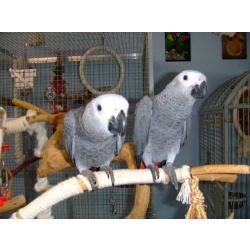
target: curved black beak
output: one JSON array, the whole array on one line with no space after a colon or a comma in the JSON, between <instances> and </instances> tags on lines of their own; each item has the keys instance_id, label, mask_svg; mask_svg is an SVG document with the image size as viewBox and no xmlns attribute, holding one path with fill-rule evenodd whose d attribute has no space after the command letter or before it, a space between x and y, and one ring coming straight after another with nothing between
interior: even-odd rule
<instances>
[{"instance_id":1,"label":"curved black beak","mask_svg":"<svg viewBox=\"0 0 250 250\"><path fill-rule=\"evenodd\" d=\"M207 89L207 84L204 80L199 86L198 84L194 86L191 92L191 96L193 96L195 98L203 98L205 96Z\"/></svg>"},{"instance_id":2,"label":"curved black beak","mask_svg":"<svg viewBox=\"0 0 250 250\"><path fill-rule=\"evenodd\" d=\"M116 134L121 134L119 135L124 136L126 131L126 127L127 123L126 116L123 110L121 110L116 119L113 115L109 121L108 128L111 133Z\"/></svg>"}]
</instances>

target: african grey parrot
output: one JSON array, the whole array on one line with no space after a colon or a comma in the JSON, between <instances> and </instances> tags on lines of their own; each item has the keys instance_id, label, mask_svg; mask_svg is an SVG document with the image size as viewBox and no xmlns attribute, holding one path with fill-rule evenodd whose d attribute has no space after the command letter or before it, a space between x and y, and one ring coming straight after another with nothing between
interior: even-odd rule
<instances>
[{"instance_id":1,"label":"african grey parrot","mask_svg":"<svg viewBox=\"0 0 250 250\"><path fill-rule=\"evenodd\" d=\"M126 129L128 108L129 108L129 104L125 98L117 94L104 94L95 98L84 107L71 110L66 113L64 120L63 143L66 150L71 159L75 164L80 173L87 177L91 185L92 189L95 189L95 177L93 173L90 169L93 167L99 168L107 173L107 175L111 177L112 184L114 184L114 177L113 172L110 166L110 163L119 152L124 142Z\"/></svg>"},{"instance_id":2,"label":"african grey parrot","mask_svg":"<svg viewBox=\"0 0 250 250\"><path fill-rule=\"evenodd\" d=\"M173 165L176 156L185 143L190 130L191 122L190 118L195 99L204 97L207 89L207 80L205 75L200 72L192 70L187 70L178 74L170 83L166 85L165 89L160 93L151 98L145 96L137 103L135 111L134 143L135 156L138 168L142 162L146 168L150 168L154 182L159 175L159 169L155 166L159 164L169 176L172 183L176 189L178 189L178 185L176 176Z\"/></svg>"}]
</instances>

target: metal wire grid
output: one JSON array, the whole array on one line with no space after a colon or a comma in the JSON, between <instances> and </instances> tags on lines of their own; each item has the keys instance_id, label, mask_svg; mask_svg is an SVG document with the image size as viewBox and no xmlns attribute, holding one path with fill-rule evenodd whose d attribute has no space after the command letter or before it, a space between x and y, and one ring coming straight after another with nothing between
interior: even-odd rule
<instances>
[{"instance_id":1,"label":"metal wire grid","mask_svg":"<svg viewBox=\"0 0 250 250\"><path fill-rule=\"evenodd\" d=\"M69 203L72 218L76 219L83 218L87 219L91 216L92 219L96 219L100 218L107 219L120 219L124 218L129 214L132 209L134 203L135 193L135 186L121 186L117 187L113 187L92 192L86 192L82 195L80 195L80 200L77 196L70 199L70 205ZM124 204L128 204L125 207Z\"/></svg>"},{"instance_id":2,"label":"metal wire grid","mask_svg":"<svg viewBox=\"0 0 250 250\"><path fill-rule=\"evenodd\" d=\"M56 53L60 50L62 58L62 64L66 70L61 77L66 81L66 88L67 94L80 93L84 88L79 75L79 63L82 55L90 48L96 46L103 45L111 47L122 58L125 68L125 75L123 83L118 93L126 97L130 104L129 116L126 137L126 141L132 141L134 112L136 102L145 94L149 94L149 74L148 51L148 38L147 33L45 33L45 43L40 46L34 48L27 45L27 40L29 33L0 33L0 83L1 97L12 99L14 95L13 80L10 76L9 68L16 66L16 60L25 61L27 67L37 70L34 79L34 89L19 89L17 92L17 98L24 100L44 109L51 113L53 112L53 104L45 98L46 87L50 86L55 75L52 70L56 60ZM132 207L134 200L135 187L133 186L114 188L116 200L114 204L118 213L114 216L110 211L111 203L110 199L113 189L102 190L87 194L64 201L52 208L53 214L56 218L121 218L128 213ZM102 60L88 60L84 68L84 72L90 82L92 87L96 88L108 85L113 87L117 80L118 74L117 62L103 51L97 51L102 56ZM15 177L13 189L14 194L24 194L28 203L37 196L33 188L36 181L36 169L38 166L38 161ZM23 133L21 137L21 150L26 152L26 160L33 156L30 152L29 147L35 148L36 139ZM49 177L50 184L55 184L77 173L66 170ZM5 140L12 140L12 146L7 158L12 170L18 166L13 157L14 143L13 135ZM87 104L82 99L67 99L68 110ZM1 106L7 111L8 117L14 117L13 107L8 105L2 101ZM151 194L151 199L146 218L154 218L153 198ZM52 135L53 129L52 125L46 124L48 138ZM115 163L113 168L121 168L126 167L123 163ZM25 114L26 110L18 109L18 117ZM13 211L9 213L0 214L1 217L8 218ZM97 55L96 51L93 56Z\"/></svg>"},{"instance_id":3,"label":"metal wire grid","mask_svg":"<svg viewBox=\"0 0 250 250\"><path fill-rule=\"evenodd\" d=\"M239 175L235 183L228 185L227 189L229 193L228 202L228 208L229 212L234 212L235 215L234 218L250 218L250 179L249 175ZM228 135L229 141L227 150L228 154L228 162L233 164L234 163L245 165L250 165L250 161L249 156L245 157L241 155L239 150L242 149L242 145L243 139L235 129L233 123L229 123ZM244 110L246 116L247 117L243 116L243 125L242 129L245 130L245 126L249 126L250 109L249 105L243 104ZM229 117L232 117L234 109L233 108L228 110L229 114ZM247 123L244 122L245 119L247 119ZM237 108L238 111L243 109ZM249 86L248 82L245 86ZM246 147L244 150L248 150ZM241 196L244 195L244 197Z\"/></svg>"},{"instance_id":4,"label":"metal wire grid","mask_svg":"<svg viewBox=\"0 0 250 250\"><path fill-rule=\"evenodd\" d=\"M241 75L233 78L222 85L212 93L207 98L199 111L200 123L199 121L200 139L200 164L216 164L221 163L249 165L249 157L243 157L238 154L238 150L242 139L237 132L234 126L233 119L233 110L243 108L247 114L245 119L247 119L247 124L249 124L249 116L250 108L249 104L237 105L233 103L235 96L235 92L244 86L249 87L249 72L246 72ZM250 218L249 205L250 196L249 177L248 175L238 175L237 181L233 184L213 183L204 182L201 186L208 204L208 218L225 218L232 212L234 212L234 218ZM224 105L220 100L224 100ZM243 193L244 197L240 197ZM244 130L244 124L242 129Z\"/></svg>"},{"instance_id":5,"label":"metal wire grid","mask_svg":"<svg viewBox=\"0 0 250 250\"><path fill-rule=\"evenodd\" d=\"M221 117L222 117L222 113L214 113L216 114L202 115L202 117L200 120L201 126L200 135L200 161L204 164L215 164L223 161L223 141L221 137L223 133L223 124L218 122L213 123L211 122L215 121Z\"/></svg>"},{"instance_id":6,"label":"metal wire grid","mask_svg":"<svg viewBox=\"0 0 250 250\"><path fill-rule=\"evenodd\" d=\"M33 200L37 195L34 191L33 187L36 181L36 169L38 165L38 162L34 162L25 169L16 175L14 178L12 189L12 197L20 195L24 195L27 203ZM23 163L17 163L14 156L15 151L14 149L15 143L14 136L10 135L4 137L4 142L10 143L10 150L6 153L5 158L5 166L12 170L13 170ZM33 158L33 149L36 145L36 141L33 137L29 138L29 135L25 133L21 138L20 148L21 152L25 155L26 160ZM0 219L8 219L15 210L11 210L10 212L0 213Z\"/></svg>"},{"instance_id":7,"label":"metal wire grid","mask_svg":"<svg viewBox=\"0 0 250 250\"><path fill-rule=\"evenodd\" d=\"M250 73L248 72L244 72L242 75L238 76L235 77L229 80L222 84L214 91L209 95L204 103L200 106L200 110L204 110L203 111L207 110L207 109L211 111L213 108L222 109L223 109L223 105L229 95L235 87L239 81L240 81L244 78Z\"/></svg>"}]
</instances>

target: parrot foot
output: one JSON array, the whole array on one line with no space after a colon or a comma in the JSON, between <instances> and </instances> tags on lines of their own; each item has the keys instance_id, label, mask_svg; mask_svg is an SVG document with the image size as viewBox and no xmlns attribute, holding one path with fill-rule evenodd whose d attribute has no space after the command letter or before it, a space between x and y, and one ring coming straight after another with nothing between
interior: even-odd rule
<instances>
[{"instance_id":1,"label":"parrot foot","mask_svg":"<svg viewBox=\"0 0 250 250\"><path fill-rule=\"evenodd\" d=\"M178 184L177 177L175 172L175 168L172 163L168 162L167 163L167 164L163 166L162 165L163 170L167 173L170 178L171 183L173 184L176 190L178 190Z\"/></svg>"},{"instance_id":2,"label":"parrot foot","mask_svg":"<svg viewBox=\"0 0 250 250\"><path fill-rule=\"evenodd\" d=\"M95 176L92 171L88 169L85 169L80 173L87 178L89 180L92 190L95 190L96 189L95 184L96 184L96 180Z\"/></svg>"},{"instance_id":3,"label":"parrot foot","mask_svg":"<svg viewBox=\"0 0 250 250\"><path fill-rule=\"evenodd\" d=\"M105 171L106 175L107 173L108 178L111 177L112 186L114 186L114 184L115 180L113 171L111 167L107 166L103 166L102 165L101 170Z\"/></svg>"},{"instance_id":4,"label":"parrot foot","mask_svg":"<svg viewBox=\"0 0 250 250\"><path fill-rule=\"evenodd\" d=\"M157 181L155 180L159 178L159 169L153 165L151 164L150 164L146 166L148 167L146 168L150 169L154 183L155 182Z\"/></svg>"}]
</instances>

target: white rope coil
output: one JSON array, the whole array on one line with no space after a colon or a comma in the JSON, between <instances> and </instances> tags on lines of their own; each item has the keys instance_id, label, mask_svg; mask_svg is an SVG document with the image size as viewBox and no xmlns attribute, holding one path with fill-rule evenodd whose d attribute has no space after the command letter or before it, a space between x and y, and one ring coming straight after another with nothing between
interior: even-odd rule
<instances>
[{"instance_id":1,"label":"white rope coil","mask_svg":"<svg viewBox=\"0 0 250 250\"><path fill-rule=\"evenodd\" d=\"M20 163L24 161L25 159L25 155L21 152L20 147L20 134L18 133L26 131L30 126L27 121L26 118L26 116L22 116L22 117L7 120L6 124L7 132L8 134L12 134L15 133L14 138L15 138L14 153L16 163Z\"/></svg>"},{"instance_id":2,"label":"white rope coil","mask_svg":"<svg viewBox=\"0 0 250 250\"><path fill-rule=\"evenodd\" d=\"M190 178L190 166L186 165L183 165L182 168L178 168L175 170L178 182L183 183L184 183L184 181Z\"/></svg>"},{"instance_id":3,"label":"white rope coil","mask_svg":"<svg viewBox=\"0 0 250 250\"><path fill-rule=\"evenodd\" d=\"M43 192L48 190L52 187L49 183L47 177L37 177L37 182L34 187L34 188L36 191L37 192Z\"/></svg>"},{"instance_id":4,"label":"white rope coil","mask_svg":"<svg viewBox=\"0 0 250 250\"><path fill-rule=\"evenodd\" d=\"M54 219L53 215L52 217L52 212L51 208L49 208L39 214L37 217L37 219Z\"/></svg>"},{"instance_id":5,"label":"white rope coil","mask_svg":"<svg viewBox=\"0 0 250 250\"><path fill-rule=\"evenodd\" d=\"M80 174L81 175L76 176L80 179L81 179L86 186L88 191L92 191L92 187L91 187L90 183L86 177Z\"/></svg>"},{"instance_id":6,"label":"white rope coil","mask_svg":"<svg viewBox=\"0 0 250 250\"><path fill-rule=\"evenodd\" d=\"M38 192L44 192L48 190L53 186L49 184L48 179L47 177L42 178L37 176L37 183L35 184L34 189ZM52 215L52 208L50 207L43 211L37 215L37 219L53 219L54 217Z\"/></svg>"},{"instance_id":7,"label":"white rope coil","mask_svg":"<svg viewBox=\"0 0 250 250\"><path fill-rule=\"evenodd\" d=\"M30 125L27 120L27 116L37 115L37 112L33 110L28 110L26 116L24 116L17 118L8 119L5 126L7 129L7 133L10 134L16 133L27 132L31 135L34 133L36 133L37 142L37 146L34 150L34 155L38 157L42 157L42 150L44 145L48 139L47 135L47 131L45 127L45 122L38 122ZM17 139L15 136L15 155L22 155L19 148L20 141L19 134L17 134Z\"/></svg>"},{"instance_id":8,"label":"white rope coil","mask_svg":"<svg viewBox=\"0 0 250 250\"><path fill-rule=\"evenodd\" d=\"M26 116L22 116L22 117L12 119L8 119L6 123L7 133L9 134L18 133L22 132L27 131L28 128L30 128L30 126L26 118Z\"/></svg>"},{"instance_id":9,"label":"white rope coil","mask_svg":"<svg viewBox=\"0 0 250 250\"><path fill-rule=\"evenodd\" d=\"M31 135L36 132L37 146L34 150L34 155L38 157L41 157L42 155L42 150L44 145L48 139L47 135L47 131L45 127L45 122L38 122L31 124L29 128L28 127L27 132ZM33 110L28 110L27 113L28 118L30 116L37 115L37 111Z\"/></svg>"},{"instance_id":10,"label":"white rope coil","mask_svg":"<svg viewBox=\"0 0 250 250\"><path fill-rule=\"evenodd\" d=\"M83 191L78 182L76 177L73 177L69 179L58 184L50 189L46 192L42 194L26 206L25 207L20 209L19 212L20 216L24 219L29 219L34 218L41 213L46 210L50 208L61 201L73 196L76 195L83 193ZM12 214L11 218L16 218L16 216Z\"/></svg>"},{"instance_id":11,"label":"white rope coil","mask_svg":"<svg viewBox=\"0 0 250 250\"><path fill-rule=\"evenodd\" d=\"M81 194L84 192L79 184L78 179L83 180L89 190L91 189L90 185L87 180L88 179L79 174L77 177L73 177L58 184L54 186L34 200L25 207L20 209L18 212L23 219L28 219L35 218L37 215L63 200L75 195ZM150 184L154 183L152 177L152 175L149 169L123 169L119 170L114 170L115 186L121 185L142 184ZM94 173L97 179L98 189L112 186L111 180L104 171ZM160 174L159 179L156 180L156 183L166 183L166 177L165 173L163 169L159 169ZM10 218L17 218L14 213ZM188 171L184 168L178 171ZM184 172L181 176L187 176Z\"/></svg>"}]
</instances>

